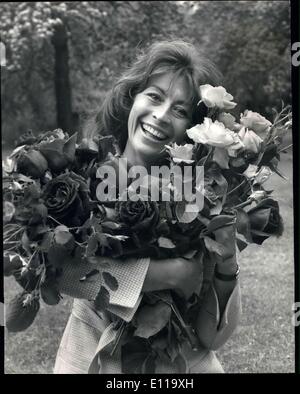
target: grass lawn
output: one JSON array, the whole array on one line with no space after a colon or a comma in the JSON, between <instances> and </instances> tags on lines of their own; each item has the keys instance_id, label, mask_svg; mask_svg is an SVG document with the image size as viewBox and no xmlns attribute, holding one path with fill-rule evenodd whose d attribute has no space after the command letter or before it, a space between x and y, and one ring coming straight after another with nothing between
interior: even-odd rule
<instances>
[{"instance_id":1,"label":"grass lawn","mask_svg":"<svg viewBox=\"0 0 300 394\"><path fill-rule=\"evenodd\" d=\"M290 178L287 182L274 174L268 182L267 189L275 189L273 195L279 202L286 229L282 237L266 240L262 246L252 245L242 252L239 259L241 270L240 278L242 291L243 315L239 326L228 342L217 352L226 372L235 373L294 372L294 328L291 323L294 294L293 222L292 169L292 160L290 155L282 155L281 170ZM6 333L5 340L5 374L51 374L54 364L55 357L63 330L66 324L71 309L71 299L65 296L58 306L52 307L41 303L41 309L34 323L27 331L19 333ZM8 301L21 289L12 278L5 278L5 300Z\"/></svg>"}]
</instances>

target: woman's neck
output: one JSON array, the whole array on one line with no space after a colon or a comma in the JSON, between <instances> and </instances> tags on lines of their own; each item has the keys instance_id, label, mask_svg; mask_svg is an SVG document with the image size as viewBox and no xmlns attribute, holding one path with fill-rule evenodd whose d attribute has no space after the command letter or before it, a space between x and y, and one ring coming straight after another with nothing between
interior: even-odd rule
<instances>
[{"instance_id":1,"label":"woman's neck","mask_svg":"<svg viewBox=\"0 0 300 394\"><path fill-rule=\"evenodd\" d=\"M134 151L131 146L127 144L123 152L122 157L123 159L124 157L127 161L128 165L129 168L133 166L142 166L144 167L149 171L151 167L151 165L145 157L140 155L138 152Z\"/></svg>"}]
</instances>

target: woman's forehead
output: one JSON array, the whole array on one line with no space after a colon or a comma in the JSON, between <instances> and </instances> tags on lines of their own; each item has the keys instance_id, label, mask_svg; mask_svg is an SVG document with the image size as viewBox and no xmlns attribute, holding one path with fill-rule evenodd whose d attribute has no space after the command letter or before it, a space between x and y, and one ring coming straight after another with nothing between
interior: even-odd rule
<instances>
[{"instance_id":1,"label":"woman's forehead","mask_svg":"<svg viewBox=\"0 0 300 394\"><path fill-rule=\"evenodd\" d=\"M188 79L185 75L177 75L173 72L169 73L155 74L150 77L147 84L146 88L153 87L157 88L157 89L162 91L166 95L171 95L177 98L177 97L181 99L181 101L186 102L191 100L194 94L192 86Z\"/></svg>"}]
</instances>

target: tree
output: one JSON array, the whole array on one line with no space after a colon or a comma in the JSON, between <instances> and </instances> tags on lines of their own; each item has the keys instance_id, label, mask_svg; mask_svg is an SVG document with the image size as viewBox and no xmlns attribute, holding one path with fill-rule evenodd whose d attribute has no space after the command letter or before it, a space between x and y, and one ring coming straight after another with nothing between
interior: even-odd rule
<instances>
[{"instance_id":1,"label":"tree","mask_svg":"<svg viewBox=\"0 0 300 394\"><path fill-rule=\"evenodd\" d=\"M89 114L91 108L96 108L101 102L113 79L118 73L121 65L126 65L139 45L145 44L158 37L169 37L178 34L183 25L182 16L178 11L177 2L162 2L102 1L104 2L38 2L0 3L1 15L0 23L1 38L8 50L8 65L1 78L3 106L3 128L6 139L13 139L15 134L30 128L35 131L59 126L71 132L80 126L71 121L80 115Z\"/></svg>"}]
</instances>

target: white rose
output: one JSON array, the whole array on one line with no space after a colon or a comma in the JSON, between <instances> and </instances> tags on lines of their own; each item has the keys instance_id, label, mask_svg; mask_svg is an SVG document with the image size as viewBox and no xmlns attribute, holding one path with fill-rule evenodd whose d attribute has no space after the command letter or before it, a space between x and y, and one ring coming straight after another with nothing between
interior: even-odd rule
<instances>
[{"instance_id":1,"label":"white rose","mask_svg":"<svg viewBox=\"0 0 300 394\"><path fill-rule=\"evenodd\" d=\"M257 165L249 164L247 168L243 173L244 177L245 176L247 177L245 178L252 179L257 175L257 171L258 167Z\"/></svg>"},{"instance_id":2,"label":"white rose","mask_svg":"<svg viewBox=\"0 0 300 394\"><path fill-rule=\"evenodd\" d=\"M234 130L235 124L236 123L235 121L236 119L232 114L224 112L221 112L218 116L218 121L222 122L226 128L231 129L229 130Z\"/></svg>"},{"instance_id":3,"label":"white rose","mask_svg":"<svg viewBox=\"0 0 300 394\"><path fill-rule=\"evenodd\" d=\"M264 135L268 130L271 127L272 123L264 117L258 113L249 110L245 110L243 114L241 114L240 119L240 121L245 127L250 129L257 133L257 134Z\"/></svg>"},{"instance_id":4,"label":"white rose","mask_svg":"<svg viewBox=\"0 0 300 394\"><path fill-rule=\"evenodd\" d=\"M261 168L256 175L254 179L254 184L258 184L260 185L267 181L269 178L273 173L269 167L267 166L262 166Z\"/></svg>"},{"instance_id":5,"label":"white rose","mask_svg":"<svg viewBox=\"0 0 300 394\"><path fill-rule=\"evenodd\" d=\"M200 95L201 99L208 108L212 108L217 107L221 109L230 109L234 108L237 104L234 102L232 102L233 98L232 94L227 93L226 89L222 86L214 87L212 85L206 84L200 86Z\"/></svg>"},{"instance_id":6,"label":"white rose","mask_svg":"<svg viewBox=\"0 0 300 394\"><path fill-rule=\"evenodd\" d=\"M249 198L258 202L266 198L267 196L267 192L263 190L256 190L258 191L254 191L249 197Z\"/></svg>"},{"instance_id":7,"label":"white rose","mask_svg":"<svg viewBox=\"0 0 300 394\"><path fill-rule=\"evenodd\" d=\"M177 163L186 162L184 163L190 164L194 162L194 160L192 160L193 150L193 146L192 144L178 145L175 143L171 146L166 145L166 147L170 154L174 162Z\"/></svg>"},{"instance_id":8,"label":"white rose","mask_svg":"<svg viewBox=\"0 0 300 394\"><path fill-rule=\"evenodd\" d=\"M239 148L243 146L238 135L229 129L225 128L224 124L218 121L213 122L210 118L205 117L204 122L193 127L187 130L187 134L194 142L221 148L228 147L234 147Z\"/></svg>"},{"instance_id":9,"label":"white rose","mask_svg":"<svg viewBox=\"0 0 300 394\"><path fill-rule=\"evenodd\" d=\"M261 144L263 141L254 131L246 129L243 127L239 132L238 134L245 147L245 149L253 152L257 154L260 150Z\"/></svg>"}]
</instances>

